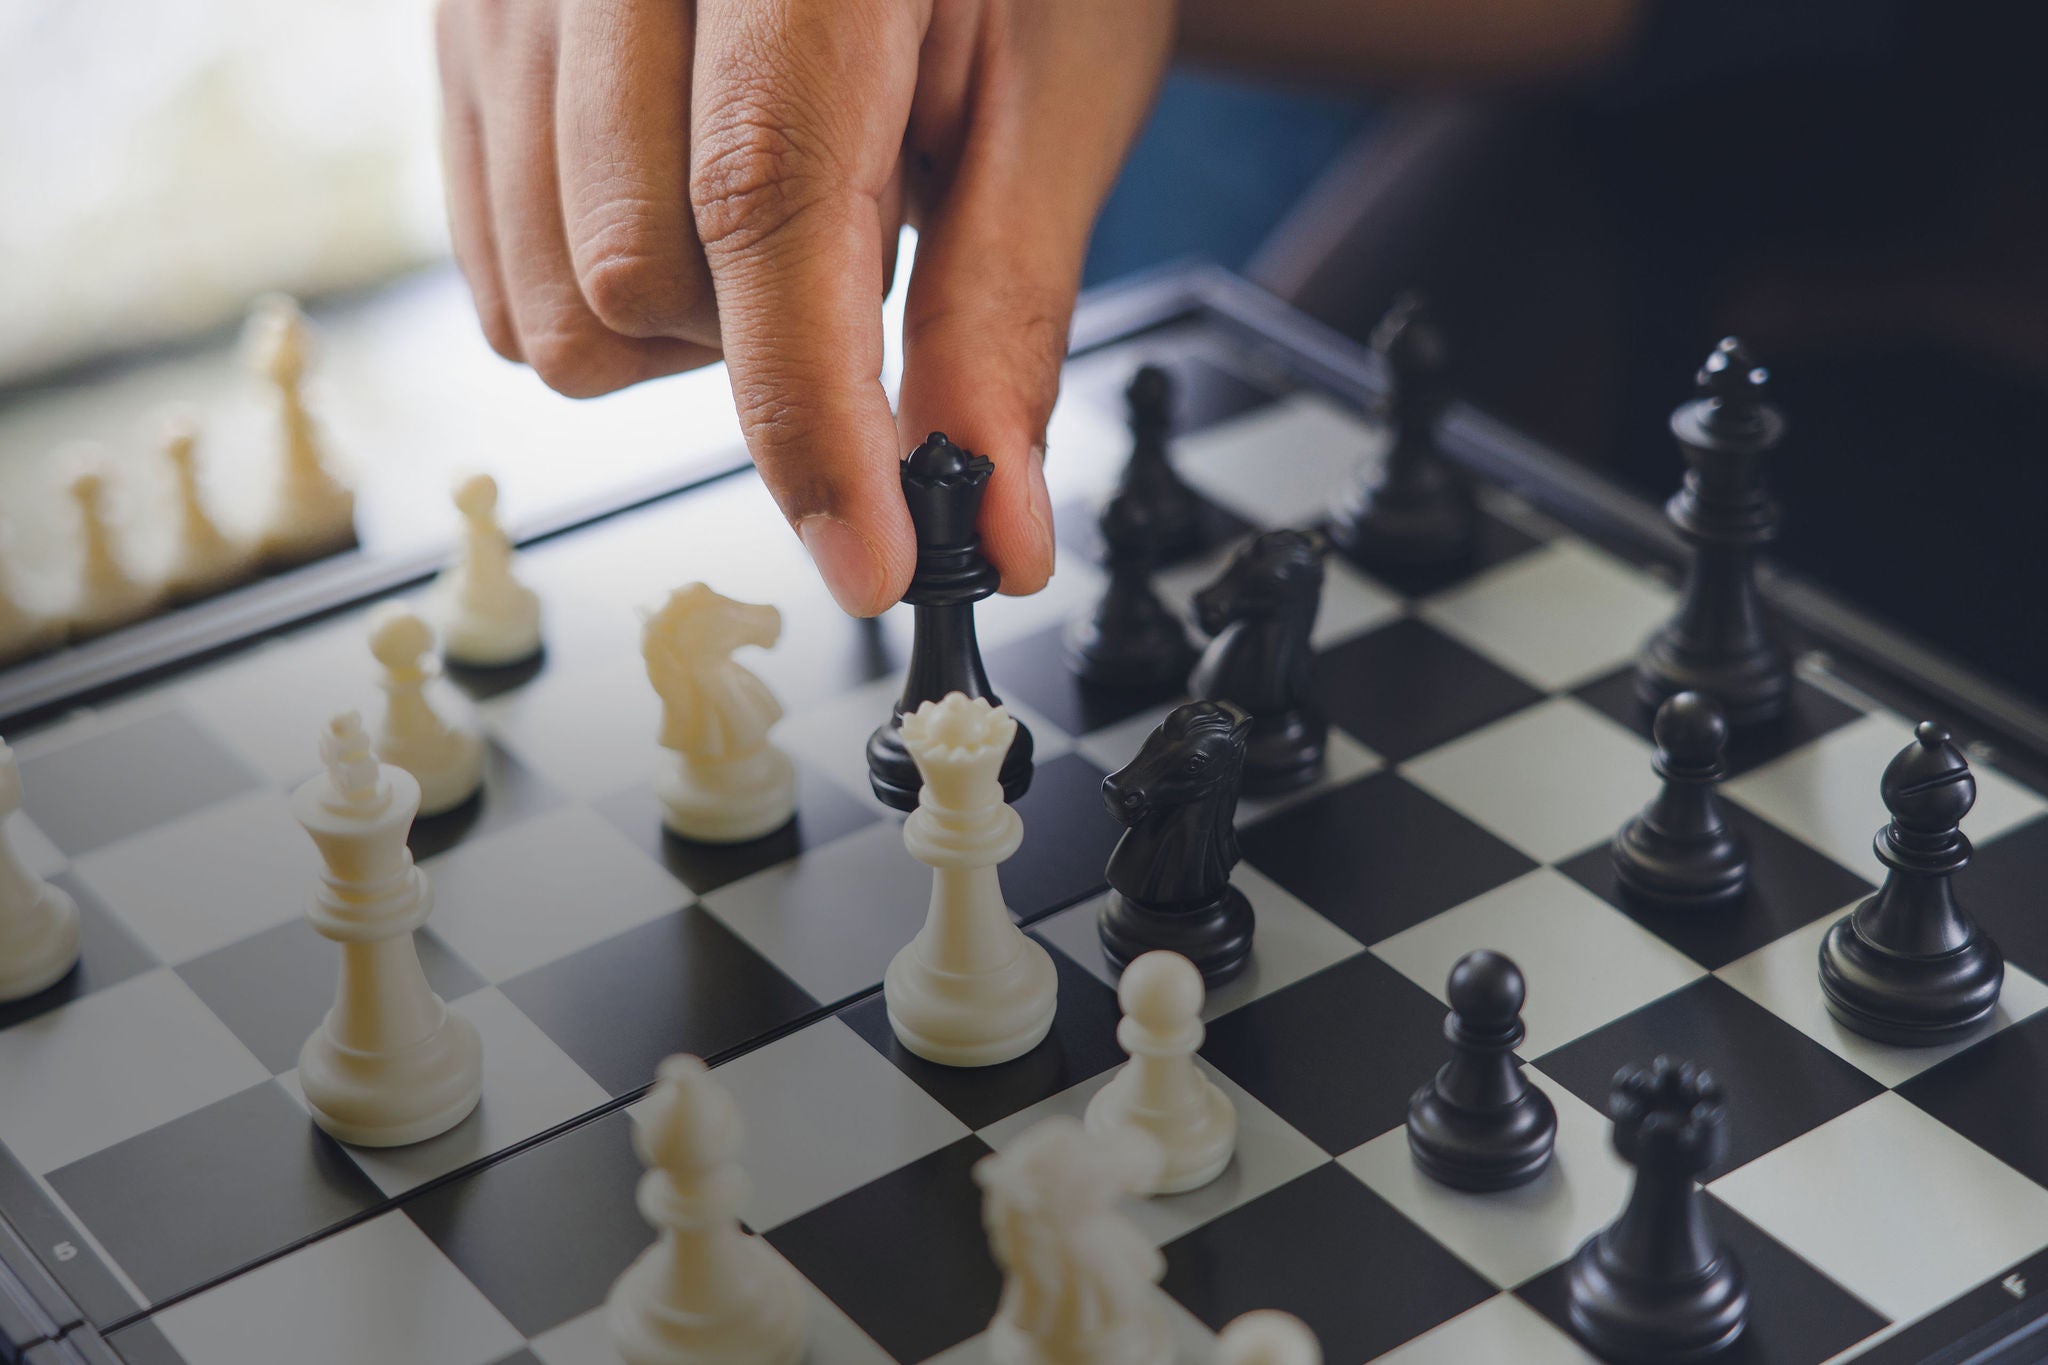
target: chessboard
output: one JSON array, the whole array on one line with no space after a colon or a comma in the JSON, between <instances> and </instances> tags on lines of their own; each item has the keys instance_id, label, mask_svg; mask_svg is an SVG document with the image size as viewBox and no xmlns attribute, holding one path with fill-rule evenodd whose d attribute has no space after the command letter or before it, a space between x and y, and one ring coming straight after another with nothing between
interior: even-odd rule
<instances>
[{"instance_id":1,"label":"chessboard","mask_svg":"<svg viewBox=\"0 0 2048 1365\"><path fill-rule=\"evenodd\" d=\"M484 1100L468 1121L421 1145L381 1151L343 1147L312 1126L294 1067L333 993L334 951L302 921L316 856L288 807L330 714L374 695L361 601L136 680L107 677L77 709L49 708L10 730L28 803L10 831L32 866L74 895L82 912L82 964L51 992L0 1008L0 1361L197 1365L616 1365L599 1305L652 1232L635 1209L631 1114L667 1054L703 1055L745 1116L746 1221L809 1282L816 1365L978 1361L1000 1287L969 1168L1047 1115L1078 1114L1120 1061L1117 996L1095 932L1116 825L1100 792L1176 699L1085 689L1062 662L1062 632L1103 591L1089 515L1125 459L1122 386L1144 362L1177 378L1174 466L1212 505L1213 545L1158 575L1161 596L1182 608L1249 529L1318 524L1354 469L1384 447L1371 355L1209 274L1089 304L1047 463L1061 507L1060 565L1047 591L978 607L989 677L1038 745L1020 849L999 874L1010 909L1056 963L1060 1006L1049 1038L1017 1061L970 1071L930 1065L895 1042L878 985L923 918L931 879L870 787L861 745L896 697L911 635L904 611L857 623L834 609L759 484L742 471L525 545L519 570L545 602L546 655L519 670L452 674L482 713L490 747L482 799L413 829L436 905L417 942L431 985L484 1039ZM1800 657L1786 721L1737 745L1723 795L1753 854L1748 897L1713 915L1647 910L1616 887L1608 842L1656 789L1630 661L1674 607L1672 560L1652 514L1466 410L1446 421L1446 450L1485 473L1477 553L1456 575L1390 582L1331 554L1314 636L1316 684L1332 723L1326 772L1302 791L1240 803L1238 885L1258 916L1250 968L1208 995L1200 1065L1237 1105L1238 1152L1217 1182L1131 1210L1163 1252L1184 1360L1205 1360L1216 1328L1247 1309L1281 1307L1309 1322L1333 1365L1589 1362L1565 1320L1565 1262L1627 1199L1630 1171L1609 1145L1608 1090L1618 1068L1666 1054L1710 1066L1728 1094L1727 1145L1703 1179L1711 1219L1751 1281L1750 1328L1729 1360L1801 1365L2035 1358L1969 1352L2032 1331L2048 1278L2048 990L2046 761L1952 668L1931 676L1812 594L1775 594ZM1820 935L1878 882L1879 774L1927 717L1969 744L1978 790L1958 892L2009 958L2001 1007L1967 1042L1914 1050L1872 1044L1832 1022L1814 979ZM781 643L747 658L786 708L775 737L799 765L798 819L762 841L713 848L664 835L655 790L657 706L638 651L639 606L692 579L783 612ZM1497 1194L1454 1193L1417 1173L1402 1126L1409 1097L1443 1062L1446 971L1479 947L1509 954L1527 977L1525 1072L1558 1111L1556 1160L1535 1184Z\"/></svg>"}]
</instances>

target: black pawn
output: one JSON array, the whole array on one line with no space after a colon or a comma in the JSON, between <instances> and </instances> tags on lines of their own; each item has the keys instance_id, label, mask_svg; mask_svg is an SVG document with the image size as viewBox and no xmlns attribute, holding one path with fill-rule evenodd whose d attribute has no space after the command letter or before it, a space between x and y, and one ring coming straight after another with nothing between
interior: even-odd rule
<instances>
[{"instance_id":1,"label":"black pawn","mask_svg":"<svg viewBox=\"0 0 2048 1365\"><path fill-rule=\"evenodd\" d=\"M1705 908L1729 903L1744 895L1748 872L1748 850L1742 836L1728 824L1715 786L1725 777L1728 727L1717 705L1699 693L1681 692L1666 700L1657 710L1652 731L1657 749L1653 768L1665 785L1655 799L1618 831L1612 847L1616 878L1627 891L1652 904L1675 909Z\"/></svg>"},{"instance_id":2,"label":"black pawn","mask_svg":"<svg viewBox=\"0 0 2048 1365\"><path fill-rule=\"evenodd\" d=\"M1152 585L1152 574L1162 550L1157 531L1141 502L1126 493L1117 493L1106 502L1098 522L1109 573L1108 587L1090 615L1073 623L1066 636L1066 658L1071 671L1086 684L1121 691L1176 691L1184 685L1197 654L1180 619L1160 601Z\"/></svg>"},{"instance_id":3,"label":"black pawn","mask_svg":"<svg viewBox=\"0 0 2048 1365\"><path fill-rule=\"evenodd\" d=\"M1489 1191L1521 1186L1537 1178L1550 1162L1558 1123L1551 1100L1524 1078L1512 1053L1525 1037L1520 1015L1525 996L1524 978L1513 962L1501 954L1481 949L1461 957L1448 978L1447 994L1451 1009L1444 1028L1453 1056L1411 1099L1406 1122L1410 1153L1423 1173L1444 1184L1464 1190Z\"/></svg>"},{"instance_id":4,"label":"black pawn","mask_svg":"<svg viewBox=\"0 0 2048 1365\"><path fill-rule=\"evenodd\" d=\"M1730 724L1739 729L1767 724L1783 715L1791 685L1790 661L1766 629L1754 575L1757 549L1778 534L1780 513L1767 488L1765 467L1785 431L1782 416L1766 399L1768 375L1735 337L1722 340L1697 374L1698 397L1675 410L1670 423L1689 466L1682 489L1666 503L1666 516L1693 550L1679 606L1672 620L1647 642L1638 656L1635 688L1639 700L1650 709L1679 691L1702 691L1719 701Z\"/></svg>"},{"instance_id":5,"label":"black pawn","mask_svg":"<svg viewBox=\"0 0 2048 1365\"><path fill-rule=\"evenodd\" d=\"M1572 1328L1599 1356L1622 1365L1669 1365L1707 1360L1733 1345L1744 1330L1749 1295L1740 1265L1709 1228L1696 1177L1719 1157L1726 1113L1720 1088L1710 1072L1660 1056L1649 1068L1624 1068L1615 1079L1610 1105L1613 1148L1636 1169L1634 1184L1623 1214L1580 1247L1568 1271L1568 1313Z\"/></svg>"},{"instance_id":6,"label":"black pawn","mask_svg":"<svg viewBox=\"0 0 2048 1365\"><path fill-rule=\"evenodd\" d=\"M1202 549L1207 542L1207 504L1176 474L1166 454L1174 407L1173 379L1167 370L1153 364L1139 368L1125 391L1132 444L1131 455L1120 476L1117 492L1136 504L1151 527L1158 564L1174 563Z\"/></svg>"},{"instance_id":7,"label":"black pawn","mask_svg":"<svg viewBox=\"0 0 2048 1365\"><path fill-rule=\"evenodd\" d=\"M1893 819L1877 833L1874 849L1889 871L1879 891L1830 928L1820 951L1820 978L1828 1009L1842 1025L1881 1042L1909 1046L1934 1045L1961 1038L1984 1024L1997 1004L2004 974L2003 953L1954 897L1951 878L1967 864L1972 847L1958 826L1975 802L1976 784L1965 759L1939 725L1925 721L1916 728L1915 741L1893 759L1883 774L1880 793Z\"/></svg>"},{"instance_id":8,"label":"black pawn","mask_svg":"<svg viewBox=\"0 0 2048 1365\"><path fill-rule=\"evenodd\" d=\"M1134 958L1154 949L1170 950L1190 959L1211 988L1236 977L1246 965L1252 946L1256 918L1247 898L1228 881L1240 855L1234 821L1251 718L1225 702L1201 700L1179 705L1148 737L1136 758L1103 781L1103 796L1112 816L1126 828L1109 858L1105 876L1111 888L1098 917L1098 934L1107 959L1119 973Z\"/></svg>"},{"instance_id":9,"label":"black pawn","mask_svg":"<svg viewBox=\"0 0 2048 1365\"><path fill-rule=\"evenodd\" d=\"M972 605L996 592L1000 576L982 553L975 526L993 463L954 444L935 431L902 462L899 476L918 544L916 568L903 600L914 607L913 639L904 688L888 719L871 734L866 747L871 786L878 798L898 810L915 810L923 781L901 738L902 715L956 691L998 704L979 651ZM1000 772L1005 801L1014 802L1028 790L1032 776L1033 738L1021 720Z\"/></svg>"},{"instance_id":10,"label":"black pawn","mask_svg":"<svg viewBox=\"0 0 2048 1365\"><path fill-rule=\"evenodd\" d=\"M1411 292L1398 299L1373 332L1371 345L1385 363L1389 387L1381 412L1390 429L1390 445L1383 460L1368 461L1348 496L1333 510L1329 536L1344 554L1370 569L1425 570L1455 567L1469 558L1475 545L1477 518L1472 490L1466 479L1443 458L1436 444L1436 427L1449 400L1447 348L1422 299Z\"/></svg>"}]
</instances>

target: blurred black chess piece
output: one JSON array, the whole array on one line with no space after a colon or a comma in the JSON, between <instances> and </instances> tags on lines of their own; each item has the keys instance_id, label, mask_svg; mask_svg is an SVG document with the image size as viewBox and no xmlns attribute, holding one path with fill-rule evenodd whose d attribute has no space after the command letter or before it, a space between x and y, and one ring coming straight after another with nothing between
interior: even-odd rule
<instances>
[{"instance_id":1,"label":"blurred black chess piece","mask_svg":"<svg viewBox=\"0 0 2048 1365\"><path fill-rule=\"evenodd\" d=\"M1477 515L1472 489L1462 473L1450 465L1437 447L1436 427L1449 401L1447 347L1422 298L1410 292L1397 300L1372 333L1371 346L1384 360L1390 386L1381 411L1390 432L1385 458L1365 461L1352 488L1333 510L1328 534L1342 553L1370 570L1405 571L1455 568L1471 558L1476 541Z\"/></svg>"},{"instance_id":2,"label":"blurred black chess piece","mask_svg":"<svg viewBox=\"0 0 2048 1365\"><path fill-rule=\"evenodd\" d=\"M1156 564L1174 564L1208 545L1209 506L1175 473L1167 453L1174 409L1174 382L1169 372L1158 365L1142 365L1125 390L1132 452L1119 478L1116 495L1131 501L1151 528Z\"/></svg>"},{"instance_id":3,"label":"blurred black chess piece","mask_svg":"<svg viewBox=\"0 0 2048 1365\"><path fill-rule=\"evenodd\" d=\"M1720 342L1697 374L1699 396L1675 409L1670 424L1689 466L1682 487L1666 504L1667 517L1693 550L1680 601L1673 619L1646 642L1637 659L1635 693L1646 708L1654 709L1675 692L1697 690L1716 699L1730 724L1739 729L1765 725L1783 716L1791 685L1790 661L1767 629L1755 580L1757 548L1777 536L1780 512L1769 492L1765 467L1783 437L1784 419L1767 398L1768 373L1733 336Z\"/></svg>"},{"instance_id":4,"label":"blurred black chess piece","mask_svg":"<svg viewBox=\"0 0 2048 1365\"><path fill-rule=\"evenodd\" d=\"M1973 848L1958 826L1975 802L1976 784L1966 760L1941 727L1925 721L1916 728L1914 741L1886 766L1880 792L1892 818L1877 834L1874 849L1889 871L1880 890L1831 927L1821 946L1820 979L1828 1009L1843 1026L1883 1042L1908 1046L1939 1044L1964 1036L1983 1025L1997 1005L2005 972L2002 952L1956 899L1950 879L1967 864Z\"/></svg>"},{"instance_id":5,"label":"blurred black chess piece","mask_svg":"<svg viewBox=\"0 0 2048 1365\"><path fill-rule=\"evenodd\" d=\"M1068 667L1085 683L1114 690L1176 692L1184 686L1197 654L1179 617L1162 603L1153 588L1152 575L1161 559L1162 542L1143 502L1123 491L1107 500L1098 522L1110 580L1090 614L1073 622L1065 636Z\"/></svg>"},{"instance_id":6,"label":"blurred black chess piece","mask_svg":"<svg viewBox=\"0 0 2048 1365\"><path fill-rule=\"evenodd\" d=\"M1315 781L1325 769L1328 723L1314 692L1312 633L1324 579L1324 539L1315 533L1291 530L1267 531L1243 545L1219 577L1194 596L1196 624L1211 637L1189 680L1188 690L1194 697L1229 701L1250 715L1252 721L1242 789L1253 796L1289 791Z\"/></svg>"},{"instance_id":7,"label":"blurred black chess piece","mask_svg":"<svg viewBox=\"0 0 2048 1365\"><path fill-rule=\"evenodd\" d=\"M913 642L903 690L888 719L871 734L866 749L871 785L879 799L904 812L916 808L922 779L901 738L903 714L955 691L997 703L978 648L973 605L997 591L999 575L982 553L975 527L993 462L953 444L943 433L933 432L903 461L899 475L918 543L916 568L903 600L914 606ZM1032 776L1033 739L1021 720L1000 772L1005 801L1014 802L1028 790Z\"/></svg>"}]
</instances>

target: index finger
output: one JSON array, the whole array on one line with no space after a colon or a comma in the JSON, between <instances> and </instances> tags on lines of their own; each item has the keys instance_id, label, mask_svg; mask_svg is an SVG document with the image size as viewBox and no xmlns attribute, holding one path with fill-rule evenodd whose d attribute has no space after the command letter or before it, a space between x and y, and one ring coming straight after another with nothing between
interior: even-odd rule
<instances>
[{"instance_id":1,"label":"index finger","mask_svg":"<svg viewBox=\"0 0 2048 1365\"><path fill-rule=\"evenodd\" d=\"M907 124L921 33L907 7L842 0L706 0L701 8L692 97L691 201L717 297L721 337L739 414L755 463L843 609L871 615L894 603L908 582L916 550L900 491L896 429L881 381L884 256L879 209Z\"/></svg>"}]
</instances>

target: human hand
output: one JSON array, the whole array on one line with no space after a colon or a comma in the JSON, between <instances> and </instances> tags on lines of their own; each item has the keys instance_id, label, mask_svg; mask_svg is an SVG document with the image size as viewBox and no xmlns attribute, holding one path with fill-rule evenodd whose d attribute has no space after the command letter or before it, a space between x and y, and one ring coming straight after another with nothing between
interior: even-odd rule
<instances>
[{"instance_id":1,"label":"human hand","mask_svg":"<svg viewBox=\"0 0 2048 1365\"><path fill-rule=\"evenodd\" d=\"M843 608L872 615L901 597L916 550L896 473L901 454L934 428L996 463L982 513L983 544L1008 593L1035 592L1051 573L1054 540L1041 460L1089 229L1154 93L1172 41L1174 0L441 0L438 26L455 249L490 343L564 393L585 397L725 358L752 458ZM921 232L905 313L905 370L897 417L881 388L881 308L902 222Z\"/></svg>"}]
</instances>

